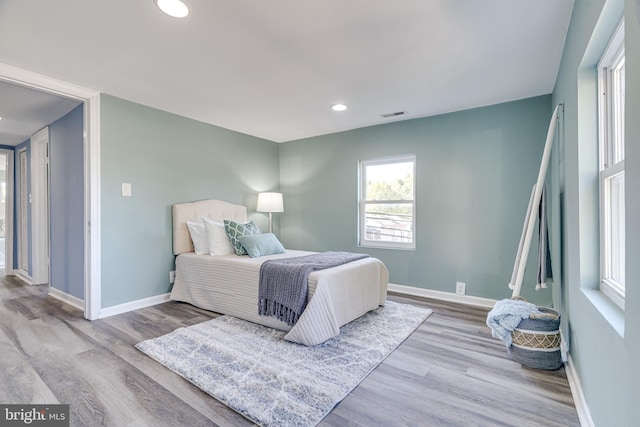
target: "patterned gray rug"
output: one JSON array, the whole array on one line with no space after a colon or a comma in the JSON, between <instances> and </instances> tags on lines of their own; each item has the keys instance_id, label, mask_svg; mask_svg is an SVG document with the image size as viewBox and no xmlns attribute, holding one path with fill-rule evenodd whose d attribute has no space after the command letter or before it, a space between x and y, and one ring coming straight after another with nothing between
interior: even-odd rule
<instances>
[{"instance_id":1,"label":"patterned gray rug","mask_svg":"<svg viewBox=\"0 0 640 427\"><path fill-rule=\"evenodd\" d=\"M200 324L176 330L163 336L138 343L135 347L180 375L204 391L252 421L263 426L315 426L431 314L431 310L404 304L387 301L386 305L342 327L340 335L314 347L308 347L283 340L283 332L227 316L222 316Z\"/></svg>"}]
</instances>

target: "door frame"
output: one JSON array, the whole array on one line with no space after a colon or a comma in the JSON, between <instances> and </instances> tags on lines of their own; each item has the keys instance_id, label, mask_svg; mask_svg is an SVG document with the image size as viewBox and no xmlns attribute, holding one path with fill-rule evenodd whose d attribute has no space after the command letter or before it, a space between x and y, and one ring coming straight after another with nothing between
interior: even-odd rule
<instances>
[{"instance_id":1,"label":"door frame","mask_svg":"<svg viewBox=\"0 0 640 427\"><path fill-rule=\"evenodd\" d=\"M83 111L83 137L84 159L83 166L84 178L84 317L90 320L99 319L101 307L101 237L100 198L100 92L6 64L0 62L0 81L11 83L83 102L84 106Z\"/></svg>"}]
</instances>

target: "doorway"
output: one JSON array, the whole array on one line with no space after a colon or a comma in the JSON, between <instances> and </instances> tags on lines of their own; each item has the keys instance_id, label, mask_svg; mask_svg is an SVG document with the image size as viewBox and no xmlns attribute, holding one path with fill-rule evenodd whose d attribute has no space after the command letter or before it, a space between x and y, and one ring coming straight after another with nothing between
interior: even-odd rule
<instances>
[{"instance_id":1,"label":"doorway","mask_svg":"<svg viewBox=\"0 0 640 427\"><path fill-rule=\"evenodd\" d=\"M100 207L100 94L96 91L5 64L0 62L0 81L6 82L80 101L85 107L83 116L84 120L83 144L85 148L83 157L84 177L83 182L85 198L84 203L83 233L84 241L84 267L83 271L84 283L84 317L91 320L99 318L101 309L101 265L100 248L101 232Z\"/></svg>"}]
</instances>

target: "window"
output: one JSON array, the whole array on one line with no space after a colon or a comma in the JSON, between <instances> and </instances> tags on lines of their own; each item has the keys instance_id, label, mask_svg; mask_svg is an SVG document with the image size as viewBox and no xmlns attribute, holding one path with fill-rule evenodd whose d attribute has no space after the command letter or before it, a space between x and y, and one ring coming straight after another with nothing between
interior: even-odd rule
<instances>
[{"instance_id":1,"label":"window","mask_svg":"<svg viewBox=\"0 0 640 427\"><path fill-rule=\"evenodd\" d=\"M359 225L359 246L405 249L415 249L415 156L407 155L398 157L361 161L359 166L360 178Z\"/></svg>"},{"instance_id":2,"label":"window","mask_svg":"<svg viewBox=\"0 0 640 427\"><path fill-rule=\"evenodd\" d=\"M598 65L599 95L598 103L599 117L599 166L600 204L600 274L601 278L600 289L624 310L625 292L625 155L624 149L625 95L625 61L624 38L624 21L622 21L615 32Z\"/></svg>"}]
</instances>

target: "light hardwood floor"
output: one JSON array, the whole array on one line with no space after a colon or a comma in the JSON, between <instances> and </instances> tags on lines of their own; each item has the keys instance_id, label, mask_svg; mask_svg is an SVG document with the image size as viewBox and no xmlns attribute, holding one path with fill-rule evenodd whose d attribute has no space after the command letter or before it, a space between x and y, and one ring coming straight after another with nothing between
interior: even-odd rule
<instances>
[{"instance_id":1,"label":"light hardwood floor","mask_svg":"<svg viewBox=\"0 0 640 427\"><path fill-rule=\"evenodd\" d=\"M73 426L249 426L250 422L134 348L137 342L167 333L177 328L203 322L217 315L182 303L171 302L92 322L83 319L81 312L47 295L47 287L24 285L14 277L2 277L0 281L0 403L69 403ZM327 426L578 426L579 422L564 370L549 372L525 368L510 360L501 342L492 338L485 322L487 310L432 300L390 295L391 300L432 308L435 312L318 425Z\"/></svg>"}]
</instances>

